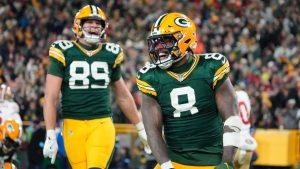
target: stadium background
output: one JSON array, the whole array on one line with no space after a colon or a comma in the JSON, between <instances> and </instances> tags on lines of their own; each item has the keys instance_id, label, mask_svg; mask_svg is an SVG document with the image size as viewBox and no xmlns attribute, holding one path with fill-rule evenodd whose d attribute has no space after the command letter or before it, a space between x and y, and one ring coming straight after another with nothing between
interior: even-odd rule
<instances>
[{"instance_id":1,"label":"stadium background","mask_svg":"<svg viewBox=\"0 0 300 169\"><path fill-rule=\"evenodd\" d=\"M83 6L90 3L100 6L105 12L108 18L109 26L107 33L107 41L116 42L122 46L127 56L123 65L123 76L134 97L138 108L141 102L135 83L135 73L148 59L146 39L151 25L157 17L164 13L175 11L185 13L197 24L199 43L195 52L218 52L224 54L230 60L231 68L230 77L234 85L246 90L250 96L252 108L251 122L254 130L258 128L258 142L267 145L272 145L268 150L259 145L258 159L267 159L261 163L274 168L272 161L273 156L267 152L279 153L287 159L280 158L277 160L286 160L289 165L299 160L300 149L299 142L300 94L300 0L294 0L226 0L175 0L171 1L155 0L98 0L92 1L70 0L1 0L0 5L0 82L8 84L12 88L15 98L21 109L21 116L24 122L24 140L18 155L22 168L28 168L32 169L47 168L47 161L43 160L42 152L45 130L42 124L43 120L42 110L43 100L43 90L48 63L48 50L51 43L58 39L73 39L71 28L75 13ZM116 153L110 168L122 169L131 168L146 168L146 164L153 161L153 157L145 155L131 127L127 125L119 125L119 131L126 134L119 134ZM129 123L122 114L116 104L112 102L115 123ZM287 137L282 143L273 141ZM275 146L284 148L284 153L278 150ZM60 156L57 162L63 162L64 158Z\"/></svg>"}]
</instances>

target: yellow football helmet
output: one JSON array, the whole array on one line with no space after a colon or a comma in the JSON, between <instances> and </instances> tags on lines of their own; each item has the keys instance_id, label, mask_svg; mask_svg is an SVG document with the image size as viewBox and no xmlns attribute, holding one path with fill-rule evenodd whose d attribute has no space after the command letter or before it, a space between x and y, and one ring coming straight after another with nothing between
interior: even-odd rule
<instances>
[{"instance_id":1,"label":"yellow football helmet","mask_svg":"<svg viewBox=\"0 0 300 169\"><path fill-rule=\"evenodd\" d=\"M0 141L4 140L7 137L14 141L18 141L16 140L20 139L22 132L21 133L22 128L21 127L16 121L12 119L8 119L7 121L6 119L0 127L1 132L0 137Z\"/></svg>"},{"instance_id":2,"label":"yellow football helmet","mask_svg":"<svg viewBox=\"0 0 300 169\"><path fill-rule=\"evenodd\" d=\"M181 60L188 52L192 52L192 49L195 49L197 44L196 33L196 27L192 20L185 15L180 13L168 13L160 16L152 26L150 35L148 38L148 48L150 57L153 63L163 69L169 68L172 64L177 62Z\"/></svg>"},{"instance_id":3,"label":"yellow football helmet","mask_svg":"<svg viewBox=\"0 0 300 169\"><path fill-rule=\"evenodd\" d=\"M3 169L1 168L8 169L17 169L17 168L13 163L9 162L5 162L1 164L0 162L0 168Z\"/></svg>"},{"instance_id":4,"label":"yellow football helmet","mask_svg":"<svg viewBox=\"0 0 300 169\"><path fill-rule=\"evenodd\" d=\"M105 14L104 13L99 7L92 5L87 5L82 8L77 13L74 19L72 32L73 31L76 37L76 39L85 38L86 41L90 43L97 43L105 39L105 33L107 26L108 28L108 23L107 23ZM101 32L100 34L95 36L96 35L88 34L83 28L83 24L85 20L99 20L101 25Z\"/></svg>"}]
</instances>

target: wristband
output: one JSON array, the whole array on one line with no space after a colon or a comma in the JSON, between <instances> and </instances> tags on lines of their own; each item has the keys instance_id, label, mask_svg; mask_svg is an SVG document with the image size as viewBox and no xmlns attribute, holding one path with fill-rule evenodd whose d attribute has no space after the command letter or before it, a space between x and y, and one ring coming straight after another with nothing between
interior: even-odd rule
<instances>
[{"instance_id":1,"label":"wristband","mask_svg":"<svg viewBox=\"0 0 300 169\"><path fill-rule=\"evenodd\" d=\"M144 130L144 125L142 121L141 121L135 125L138 131Z\"/></svg>"},{"instance_id":2,"label":"wristband","mask_svg":"<svg viewBox=\"0 0 300 169\"><path fill-rule=\"evenodd\" d=\"M49 137L51 139L55 139L56 137L56 133L54 129L49 129L49 131L48 129L46 134L47 136L46 135L47 139Z\"/></svg>"}]
</instances>

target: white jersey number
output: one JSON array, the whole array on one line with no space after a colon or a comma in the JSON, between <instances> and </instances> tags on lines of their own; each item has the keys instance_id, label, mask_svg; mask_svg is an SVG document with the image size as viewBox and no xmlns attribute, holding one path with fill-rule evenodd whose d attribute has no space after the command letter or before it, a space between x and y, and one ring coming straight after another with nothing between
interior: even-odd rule
<instances>
[{"instance_id":1,"label":"white jersey number","mask_svg":"<svg viewBox=\"0 0 300 169\"><path fill-rule=\"evenodd\" d=\"M65 40L60 40L53 43L54 44L58 44L59 45L61 49L65 50L72 47L73 45L73 43L69 41Z\"/></svg>"},{"instance_id":2,"label":"white jersey number","mask_svg":"<svg viewBox=\"0 0 300 169\"><path fill-rule=\"evenodd\" d=\"M108 64L106 62L102 62L98 61L94 62L90 65L88 62L84 61L73 61L70 65L70 74L71 78L69 80L69 85L71 89L86 89L91 88L95 89L100 88L107 88L108 85L110 81L108 68ZM88 77L90 74L94 80L104 80L104 84L103 85L95 84L90 84L90 81ZM102 69L103 72L101 73L98 72L99 69ZM80 85L76 85L76 81L80 83Z\"/></svg>"},{"instance_id":3,"label":"white jersey number","mask_svg":"<svg viewBox=\"0 0 300 169\"><path fill-rule=\"evenodd\" d=\"M172 106L176 109L174 112L174 117L176 117L176 118L181 116L181 112L188 111L192 112L191 113L191 114L195 114L199 112L197 108L194 105L196 102L195 92L194 89L189 86L186 87L176 88L172 90L170 94L171 102ZM186 95L188 100L188 102L186 103L179 103L179 96L184 96L182 95Z\"/></svg>"},{"instance_id":4,"label":"white jersey number","mask_svg":"<svg viewBox=\"0 0 300 169\"><path fill-rule=\"evenodd\" d=\"M226 57L224 55L216 53L210 53L205 55L205 59L210 59L219 60L223 59L222 60L223 65L226 61Z\"/></svg>"},{"instance_id":5,"label":"white jersey number","mask_svg":"<svg viewBox=\"0 0 300 169\"><path fill-rule=\"evenodd\" d=\"M146 62L144 67L139 70L140 73L144 74L145 73L152 68L155 68L156 66L156 65L149 63L151 62Z\"/></svg>"},{"instance_id":6,"label":"white jersey number","mask_svg":"<svg viewBox=\"0 0 300 169\"><path fill-rule=\"evenodd\" d=\"M106 50L113 53L114 54L118 54L120 50L120 48L118 44L110 43L106 43Z\"/></svg>"}]
</instances>

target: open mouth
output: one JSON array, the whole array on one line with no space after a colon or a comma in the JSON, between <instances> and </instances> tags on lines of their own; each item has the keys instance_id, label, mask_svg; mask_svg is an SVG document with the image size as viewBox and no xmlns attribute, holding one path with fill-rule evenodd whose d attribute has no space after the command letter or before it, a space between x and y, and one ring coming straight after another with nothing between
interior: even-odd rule
<instances>
[{"instance_id":1,"label":"open mouth","mask_svg":"<svg viewBox=\"0 0 300 169\"><path fill-rule=\"evenodd\" d=\"M160 52L159 55L160 58L167 57L169 54L170 53L164 52Z\"/></svg>"},{"instance_id":2,"label":"open mouth","mask_svg":"<svg viewBox=\"0 0 300 169\"><path fill-rule=\"evenodd\" d=\"M162 61L163 61L169 57L169 52L163 51L161 52L159 52L159 60Z\"/></svg>"},{"instance_id":3,"label":"open mouth","mask_svg":"<svg viewBox=\"0 0 300 169\"><path fill-rule=\"evenodd\" d=\"M95 32L87 32L91 35L93 35L97 36L99 34Z\"/></svg>"}]
</instances>

